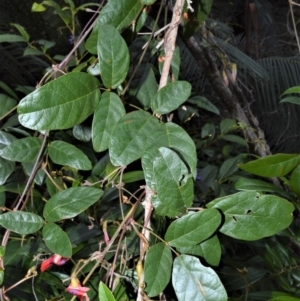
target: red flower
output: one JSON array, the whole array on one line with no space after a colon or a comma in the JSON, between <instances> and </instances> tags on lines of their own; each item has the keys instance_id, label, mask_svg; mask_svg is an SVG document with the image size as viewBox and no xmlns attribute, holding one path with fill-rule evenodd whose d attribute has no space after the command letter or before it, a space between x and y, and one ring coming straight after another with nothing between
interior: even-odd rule
<instances>
[{"instance_id":1,"label":"red flower","mask_svg":"<svg viewBox=\"0 0 300 301\"><path fill-rule=\"evenodd\" d=\"M67 287L66 291L71 294L78 297L80 301L84 300L84 297L86 301L90 301L90 299L87 294L86 292L89 291L89 288L85 287L82 287L79 281L76 277L73 277L72 276L70 285Z\"/></svg>"},{"instance_id":2,"label":"red flower","mask_svg":"<svg viewBox=\"0 0 300 301\"><path fill-rule=\"evenodd\" d=\"M51 267L53 264L58 265L62 265L66 263L69 259L70 258L65 258L57 254L54 254L49 258L43 261L40 268L41 270L41 272L43 272Z\"/></svg>"}]
</instances>

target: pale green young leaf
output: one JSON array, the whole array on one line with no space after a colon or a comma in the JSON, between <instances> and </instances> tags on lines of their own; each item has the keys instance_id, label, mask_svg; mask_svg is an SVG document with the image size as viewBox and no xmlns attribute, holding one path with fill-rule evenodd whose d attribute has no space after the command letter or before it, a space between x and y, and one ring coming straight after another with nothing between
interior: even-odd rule
<instances>
[{"instance_id":1,"label":"pale green young leaf","mask_svg":"<svg viewBox=\"0 0 300 301\"><path fill-rule=\"evenodd\" d=\"M49 249L50 251L63 257L64 257L68 258L72 256L72 248L70 240L66 232L65 232L57 225L53 223L47 223L43 228L43 239L46 245Z\"/></svg>"},{"instance_id":2,"label":"pale green young leaf","mask_svg":"<svg viewBox=\"0 0 300 301\"><path fill-rule=\"evenodd\" d=\"M103 93L100 101L95 111L92 126L92 138L94 150L97 152L105 151L109 146L109 145L115 124L126 114L124 106L121 100L118 95L112 92L107 92Z\"/></svg>"},{"instance_id":3,"label":"pale green young leaf","mask_svg":"<svg viewBox=\"0 0 300 301\"><path fill-rule=\"evenodd\" d=\"M97 47L100 64L100 75L102 79L103 83L106 88L116 88L125 80L129 67L129 61L130 61L128 48L125 41L119 33L115 27L106 24L101 26L99 30Z\"/></svg>"},{"instance_id":4,"label":"pale green young leaf","mask_svg":"<svg viewBox=\"0 0 300 301\"><path fill-rule=\"evenodd\" d=\"M28 128L38 130L45 130L68 129L80 123L93 113L100 99L99 83L97 79L89 74L78 72L69 73L39 88L22 99L18 107L19 120L22 125Z\"/></svg>"},{"instance_id":5,"label":"pale green young leaf","mask_svg":"<svg viewBox=\"0 0 300 301\"><path fill-rule=\"evenodd\" d=\"M114 301L116 300L114 296L108 287L107 287L101 280L99 284L98 293L99 301Z\"/></svg>"},{"instance_id":6,"label":"pale green young leaf","mask_svg":"<svg viewBox=\"0 0 300 301\"><path fill-rule=\"evenodd\" d=\"M145 276L144 278L146 285L145 291L149 297L153 297L159 295L166 287L170 280L172 264L172 254L170 248L164 243L161 242L154 245L148 250L145 263Z\"/></svg>"},{"instance_id":7,"label":"pale green young leaf","mask_svg":"<svg viewBox=\"0 0 300 301\"><path fill-rule=\"evenodd\" d=\"M177 297L179 301L189 301L193 300L202 301L227 301L227 295L226 291L221 282L218 276L214 270L208 267L202 265L198 258L192 256L186 255L182 255L174 259L172 278L172 283Z\"/></svg>"},{"instance_id":8,"label":"pale green young leaf","mask_svg":"<svg viewBox=\"0 0 300 301\"><path fill-rule=\"evenodd\" d=\"M69 166L76 169L83 170L90 170L92 169L92 165L88 157L79 149L73 145L63 141L52 141L48 147L48 153L50 158L54 163L65 166Z\"/></svg>"}]
</instances>

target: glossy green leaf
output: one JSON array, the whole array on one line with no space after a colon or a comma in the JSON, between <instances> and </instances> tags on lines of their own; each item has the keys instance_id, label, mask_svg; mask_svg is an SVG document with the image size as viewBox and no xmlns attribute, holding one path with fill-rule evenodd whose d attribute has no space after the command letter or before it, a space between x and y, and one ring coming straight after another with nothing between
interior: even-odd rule
<instances>
[{"instance_id":1,"label":"glossy green leaf","mask_svg":"<svg viewBox=\"0 0 300 301\"><path fill-rule=\"evenodd\" d=\"M227 301L227 295L226 291L221 282L218 276L213 269L203 266L197 258L192 256L186 255L182 255L174 259L172 278L172 283L177 297L179 301L189 301L193 300L202 301Z\"/></svg>"},{"instance_id":2,"label":"glossy green leaf","mask_svg":"<svg viewBox=\"0 0 300 301\"><path fill-rule=\"evenodd\" d=\"M34 179L34 182L39 185L42 185L45 179L46 174L45 173L43 169L39 169ZM33 170L34 164L34 162L22 162L22 165L26 174L29 176L30 176Z\"/></svg>"},{"instance_id":3,"label":"glossy green leaf","mask_svg":"<svg viewBox=\"0 0 300 301\"><path fill-rule=\"evenodd\" d=\"M145 69L143 72L141 77L132 81L132 85L130 93L134 94L134 95L139 101L143 106L145 110L149 109L151 105L151 102L158 89L158 85L155 77L153 69L151 68L152 64L147 64Z\"/></svg>"},{"instance_id":4,"label":"glossy green leaf","mask_svg":"<svg viewBox=\"0 0 300 301\"><path fill-rule=\"evenodd\" d=\"M0 34L0 43L6 42L10 43L17 42L26 42L26 41L23 36L12 34Z\"/></svg>"},{"instance_id":5,"label":"glossy green leaf","mask_svg":"<svg viewBox=\"0 0 300 301\"><path fill-rule=\"evenodd\" d=\"M43 217L49 222L56 222L63 219L69 219L74 217L85 210L91 206L99 200L103 193L101 189L90 187L74 187L59 192L57 193L49 199L44 208Z\"/></svg>"},{"instance_id":6,"label":"glossy green leaf","mask_svg":"<svg viewBox=\"0 0 300 301\"><path fill-rule=\"evenodd\" d=\"M293 171L290 178L290 186L291 190L299 196L300 196L300 165L297 165L297 166Z\"/></svg>"},{"instance_id":7,"label":"glossy green leaf","mask_svg":"<svg viewBox=\"0 0 300 301\"><path fill-rule=\"evenodd\" d=\"M69 166L76 169L83 170L90 170L92 169L92 165L90 161L86 155L79 149L73 145L63 141L52 141L48 147L48 152L49 156L54 163L65 166Z\"/></svg>"},{"instance_id":8,"label":"glossy green leaf","mask_svg":"<svg viewBox=\"0 0 300 301\"><path fill-rule=\"evenodd\" d=\"M28 128L38 130L47 130L68 129L85 120L88 116L92 114L97 106L100 99L99 82L95 77L85 73L77 72L69 73L39 88L22 99L18 107L19 120L22 125Z\"/></svg>"},{"instance_id":9,"label":"glossy green leaf","mask_svg":"<svg viewBox=\"0 0 300 301\"><path fill-rule=\"evenodd\" d=\"M206 98L202 96L193 96L186 101L188 102L197 105L198 107L207 111L212 112L218 115L220 115L220 113L219 109Z\"/></svg>"},{"instance_id":10,"label":"glossy green leaf","mask_svg":"<svg viewBox=\"0 0 300 301\"><path fill-rule=\"evenodd\" d=\"M176 249L181 253L182 253L199 256L203 257L209 265L218 266L220 262L221 258L221 246L218 238L216 234L214 236L208 239L197 245L188 247L181 247Z\"/></svg>"},{"instance_id":11,"label":"glossy green leaf","mask_svg":"<svg viewBox=\"0 0 300 301\"><path fill-rule=\"evenodd\" d=\"M300 97L292 96L288 97L286 97L281 100L280 103L290 103L298 105L300 105Z\"/></svg>"},{"instance_id":12,"label":"glossy green leaf","mask_svg":"<svg viewBox=\"0 0 300 301\"><path fill-rule=\"evenodd\" d=\"M2 117L10 111L17 105L17 101L15 99L3 94L0 94L0 121Z\"/></svg>"},{"instance_id":13,"label":"glossy green leaf","mask_svg":"<svg viewBox=\"0 0 300 301\"><path fill-rule=\"evenodd\" d=\"M125 80L129 67L129 61L130 61L128 48L125 41L119 33L115 27L106 24L101 26L99 30L97 47L100 64L100 75L102 79L103 83L106 88L116 88Z\"/></svg>"},{"instance_id":14,"label":"glossy green leaf","mask_svg":"<svg viewBox=\"0 0 300 301\"><path fill-rule=\"evenodd\" d=\"M300 162L300 155L296 154L277 154L262 158L249 162L245 164L239 164L239 167L243 170L256 175L266 177L281 177L285 175L295 168Z\"/></svg>"},{"instance_id":15,"label":"glossy green leaf","mask_svg":"<svg viewBox=\"0 0 300 301\"><path fill-rule=\"evenodd\" d=\"M193 0L195 1L191 1L185 2L183 16L183 25L184 23L183 31L185 38L188 38L198 31L203 22L205 21L208 16L210 12L213 1L214 0ZM190 7L187 4L189 3Z\"/></svg>"},{"instance_id":16,"label":"glossy green leaf","mask_svg":"<svg viewBox=\"0 0 300 301\"><path fill-rule=\"evenodd\" d=\"M47 223L43 228L43 239L46 245L49 249L50 251L63 257L70 258L72 255L72 248L71 243L68 236L66 232L65 232L57 225L53 223Z\"/></svg>"},{"instance_id":17,"label":"glossy green leaf","mask_svg":"<svg viewBox=\"0 0 300 301\"><path fill-rule=\"evenodd\" d=\"M300 93L300 86L295 86L290 88L289 88L285 91L284 92L282 95L284 95L294 93Z\"/></svg>"},{"instance_id":18,"label":"glossy green leaf","mask_svg":"<svg viewBox=\"0 0 300 301\"><path fill-rule=\"evenodd\" d=\"M96 48L97 42L98 32L104 24L109 24L113 26L120 32L130 25L136 18L139 14L143 7L143 5L140 0L109 0L100 12L98 18L91 34L87 41L86 46L88 51L95 54L97 52Z\"/></svg>"},{"instance_id":19,"label":"glossy green leaf","mask_svg":"<svg viewBox=\"0 0 300 301\"><path fill-rule=\"evenodd\" d=\"M172 264L172 254L170 248L164 243L161 242L154 245L148 250L145 263L145 273L144 278L146 285L145 291L149 297L153 297L159 295L165 288L170 281Z\"/></svg>"},{"instance_id":20,"label":"glossy green leaf","mask_svg":"<svg viewBox=\"0 0 300 301\"><path fill-rule=\"evenodd\" d=\"M7 229L13 232L23 235L34 233L40 229L43 225L44 221L41 217L35 214L29 212L17 211L12 211L0 215L0 225L6 229Z\"/></svg>"},{"instance_id":21,"label":"glossy green leaf","mask_svg":"<svg viewBox=\"0 0 300 301\"><path fill-rule=\"evenodd\" d=\"M89 126L85 126L81 124L79 125L75 125L73 128L73 132L72 130L73 135L77 140L81 141L86 142L90 141L91 137L91 128Z\"/></svg>"},{"instance_id":22,"label":"glossy green leaf","mask_svg":"<svg viewBox=\"0 0 300 301\"><path fill-rule=\"evenodd\" d=\"M6 159L11 161L24 162L29 162L34 161L38 154L42 145L42 140L39 138L31 137L28 137L20 139L14 141L6 147L0 150L0 156Z\"/></svg>"},{"instance_id":23,"label":"glossy green leaf","mask_svg":"<svg viewBox=\"0 0 300 301\"><path fill-rule=\"evenodd\" d=\"M0 157L0 185L5 184L5 183L7 179L12 173L15 169L15 162L4 159Z\"/></svg>"},{"instance_id":24,"label":"glossy green leaf","mask_svg":"<svg viewBox=\"0 0 300 301\"><path fill-rule=\"evenodd\" d=\"M170 149L163 147L159 149L160 156L156 158L153 163L153 171L156 182L156 189L157 195L153 198L152 202L157 214L164 216L174 217L185 211L189 207L191 206L193 199L193 181L190 175L189 175L187 167L176 153Z\"/></svg>"},{"instance_id":25,"label":"glossy green leaf","mask_svg":"<svg viewBox=\"0 0 300 301\"><path fill-rule=\"evenodd\" d=\"M124 106L121 100L118 95L112 92L104 92L98 105L95 111L92 126L92 138L94 150L97 152L105 151L108 148L115 124L126 114Z\"/></svg>"},{"instance_id":26,"label":"glossy green leaf","mask_svg":"<svg viewBox=\"0 0 300 301\"><path fill-rule=\"evenodd\" d=\"M238 144L240 144L244 146L248 147L248 145L247 141L243 138L239 136L235 135L223 135L225 136L221 136L221 139L228 141L234 142Z\"/></svg>"},{"instance_id":27,"label":"glossy green leaf","mask_svg":"<svg viewBox=\"0 0 300 301\"><path fill-rule=\"evenodd\" d=\"M234 185L237 190L252 191L271 192L275 192L284 193L285 191L277 186L271 183L263 181L263 180L247 178L239 178L239 179Z\"/></svg>"},{"instance_id":28,"label":"glossy green leaf","mask_svg":"<svg viewBox=\"0 0 300 301\"><path fill-rule=\"evenodd\" d=\"M222 233L235 238L249 241L256 240L273 235L289 226L293 219L293 214L294 206L289 202L279 197L272 195L261 195L255 192L240 192L235 194L219 198L207 204L207 208L215 208L221 210L225 217L224 223L220 230Z\"/></svg>"},{"instance_id":29,"label":"glossy green leaf","mask_svg":"<svg viewBox=\"0 0 300 301\"><path fill-rule=\"evenodd\" d=\"M168 84L159 90L154 97L151 105L152 109L155 114L166 114L176 109L187 100L190 95L191 91L191 86L189 82L183 81L177 81Z\"/></svg>"},{"instance_id":30,"label":"glossy green leaf","mask_svg":"<svg viewBox=\"0 0 300 301\"><path fill-rule=\"evenodd\" d=\"M128 114L121 118L115 126L111 138L109 151L112 164L116 166L128 165L130 163L140 158L143 154L147 146L147 140L151 134L151 133L156 132L156 128L160 126L158 119L154 117L148 113L144 111L135 111Z\"/></svg>"},{"instance_id":31,"label":"glossy green leaf","mask_svg":"<svg viewBox=\"0 0 300 301\"><path fill-rule=\"evenodd\" d=\"M107 286L106 286L101 280L99 284L98 293L99 301L114 301L116 300L114 296Z\"/></svg>"},{"instance_id":32,"label":"glossy green leaf","mask_svg":"<svg viewBox=\"0 0 300 301\"><path fill-rule=\"evenodd\" d=\"M169 226L165 235L165 239L171 246L178 247L185 247L192 246L196 245L208 238L216 231L219 226L221 222L221 216L218 210L213 209L210 209L197 212L191 212L184 216L179 218L175 221Z\"/></svg>"}]
</instances>

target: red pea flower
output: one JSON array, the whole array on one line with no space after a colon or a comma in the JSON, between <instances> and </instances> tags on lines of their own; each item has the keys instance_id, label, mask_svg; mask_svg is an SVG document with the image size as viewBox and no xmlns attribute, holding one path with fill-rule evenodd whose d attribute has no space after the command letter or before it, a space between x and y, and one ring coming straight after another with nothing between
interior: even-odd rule
<instances>
[{"instance_id":1,"label":"red pea flower","mask_svg":"<svg viewBox=\"0 0 300 301\"><path fill-rule=\"evenodd\" d=\"M41 272L43 272L51 267L53 264L58 265L62 265L66 263L69 259L70 258L65 258L57 254L54 254L49 258L43 261L40 268Z\"/></svg>"},{"instance_id":2,"label":"red pea flower","mask_svg":"<svg viewBox=\"0 0 300 301\"><path fill-rule=\"evenodd\" d=\"M79 298L80 301L84 300L86 301L90 301L90 299L87 294L86 292L90 290L90 289L86 287L82 287L79 281L76 277L73 277L72 276L70 285L67 287L66 291L71 294Z\"/></svg>"}]
</instances>

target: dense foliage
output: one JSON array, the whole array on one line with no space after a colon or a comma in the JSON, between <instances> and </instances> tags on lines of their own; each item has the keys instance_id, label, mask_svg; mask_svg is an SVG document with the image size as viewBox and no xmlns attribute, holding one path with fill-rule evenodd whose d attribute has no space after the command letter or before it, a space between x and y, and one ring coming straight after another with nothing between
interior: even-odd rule
<instances>
[{"instance_id":1,"label":"dense foliage","mask_svg":"<svg viewBox=\"0 0 300 301\"><path fill-rule=\"evenodd\" d=\"M237 80L239 76L237 62L218 45L217 30L222 34L222 25L216 29L212 19L207 19L213 4L212 0L183 1L125 0L108 0L99 4L68 0L60 1L47 0L40 3L32 3L32 15L49 13L62 22L65 40L69 40L71 51L64 56L51 50L57 41L44 39L32 40L28 30L20 23L12 23L9 31L2 31L0 38L3 47L15 47L30 59L29 69L38 64L43 71L36 86L1 80L0 109L0 219L1 231L0 264L1 300L118 300L175 300L184 301L267 300L294 301L300 298L300 262L297 254L300 249L299 208L300 155L287 153L272 154L256 119L247 103L249 90ZM241 73L262 76L268 72L244 53ZM188 60L199 65L203 89L199 90L189 75L190 67ZM298 99L292 95L281 103L298 105ZM289 89L284 94L299 93L299 87ZM88 14L88 21L81 21L81 13Z\"/></svg>"}]
</instances>

